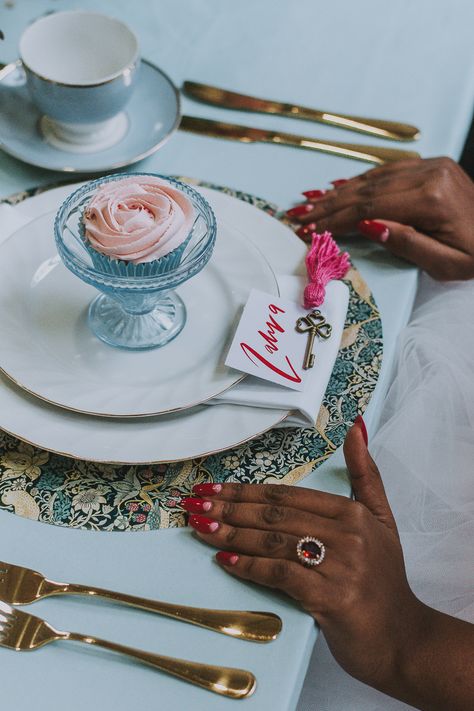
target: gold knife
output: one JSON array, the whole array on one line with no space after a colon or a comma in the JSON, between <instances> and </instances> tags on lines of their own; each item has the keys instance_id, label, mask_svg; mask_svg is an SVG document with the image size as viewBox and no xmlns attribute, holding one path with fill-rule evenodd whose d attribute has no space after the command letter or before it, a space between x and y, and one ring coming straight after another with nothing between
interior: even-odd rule
<instances>
[{"instance_id":1,"label":"gold knife","mask_svg":"<svg viewBox=\"0 0 474 711\"><path fill-rule=\"evenodd\" d=\"M340 114L297 105L258 98L195 82L185 81L182 88L183 93L198 101L224 108L246 111L278 115L323 123L388 139L403 141L409 141L416 140L421 133L417 127L399 122Z\"/></svg>"},{"instance_id":2,"label":"gold knife","mask_svg":"<svg viewBox=\"0 0 474 711\"><path fill-rule=\"evenodd\" d=\"M421 157L416 152L376 146L331 142L293 134L273 131L233 124L197 117L183 116L179 129L206 136L240 141L246 143L260 142L283 145L313 150L377 164L382 164L403 159Z\"/></svg>"}]
</instances>

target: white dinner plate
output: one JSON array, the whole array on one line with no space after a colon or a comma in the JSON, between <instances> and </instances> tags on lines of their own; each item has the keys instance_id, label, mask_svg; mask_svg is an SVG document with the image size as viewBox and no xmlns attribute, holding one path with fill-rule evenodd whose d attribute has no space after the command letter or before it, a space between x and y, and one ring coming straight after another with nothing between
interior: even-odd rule
<instances>
[{"instance_id":1,"label":"white dinner plate","mask_svg":"<svg viewBox=\"0 0 474 711\"><path fill-rule=\"evenodd\" d=\"M216 244L210 261L200 273L179 287L176 291L185 303L187 316L184 329L175 339L161 348L143 351L128 351L109 346L93 335L87 324L87 310L97 291L67 270L58 256L53 235L54 210L41 216L13 234L0 248L0 332L2 336L0 367L3 372L24 389L48 402L77 412L110 417L141 417L168 413L198 405L225 391L244 377L241 372L224 365L225 356L236 322L252 288L257 288L272 294L279 294L276 279L266 259L250 240L223 218L219 219Z\"/></svg>"},{"instance_id":2,"label":"white dinner plate","mask_svg":"<svg viewBox=\"0 0 474 711\"><path fill-rule=\"evenodd\" d=\"M125 464L139 464L190 459L230 448L248 440L276 425L286 417L287 411L231 405L200 406L167 415L142 419L127 419L99 418L67 411L48 404L20 389L4 376L0 376L0 427L11 434L42 448L80 459ZM276 274L304 274L305 247L290 229L261 210L238 199L210 189L198 188L210 203L219 221L238 226L240 232L248 237L266 257ZM57 208L75 186L67 186L55 189L26 200L17 209L32 219Z\"/></svg>"}]
</instances>

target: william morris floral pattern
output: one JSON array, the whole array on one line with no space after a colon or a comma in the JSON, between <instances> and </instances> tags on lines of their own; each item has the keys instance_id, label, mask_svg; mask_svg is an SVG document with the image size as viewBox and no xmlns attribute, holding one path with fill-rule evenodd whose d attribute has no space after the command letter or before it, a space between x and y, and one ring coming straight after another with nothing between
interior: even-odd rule
<instances>
[{"instance_id":1,"label":"william morris floral pattern","mask_svg":"<svg viewBox=\"0 0 474 711\"><path fill-rule=\"evenodd\" d=\"M115 466L75 460L40 450L0 431L0 508L25 517L61 526L111 531L134 531L181 526L185 524L185 516L179 505L180 498L189 494L194 484L212 481L224 481L264 483L296 483L329 458L342 443L349 427L357 415L365 410L377 381L382 361L382 329L379 313L367 286L356 269L351 269L346 279L350 292L350 302L340 350L315 427L274 429L235 449L187 462L149 466ZM250 203L274 216L277 212L276 207L256 197L228 189L207 185ZM17 194L6 201L15 204L40 191L31 191Z\"/></svg>"}]
</instances>

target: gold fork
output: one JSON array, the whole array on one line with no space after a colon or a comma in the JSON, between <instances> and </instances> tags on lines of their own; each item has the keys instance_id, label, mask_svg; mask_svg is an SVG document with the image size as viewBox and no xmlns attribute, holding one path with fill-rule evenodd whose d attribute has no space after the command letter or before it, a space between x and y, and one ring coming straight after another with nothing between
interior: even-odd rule
<instances>
[{"instance_id":1,"label":"gold fork","mask_svg":"<svg viewBox=\"0 0 474 711\"><path fill-rule=\"evenodd\" d=\"M245 670L227 667L214 666L160 655L73 632L64 632L56 630L40 618L15 609L0 600L0 646L18 651L33 650L55 641L74 641L101 647L130 657L154 668L216 693L234 698L244 698L252 694L256 686L256 680L253 674Z\"/></svg>"},{"instance_id":2,"label":"gold fork","mask_svg":"<svg viewBox=\"0 0 474 711\"><path fill-rule=\"evenodd\" d=\"M146 599L99 588L51 581L39 573L30 569L0 561L0 599L12 605L25 605L46 597L64 594L84 595L103 598L169 617L223 633L230 636L250 641L267 642L274 640L282 629L282 622L280 617L271 612L218 610L186 606Z\"/></svg>"}]
</instances>

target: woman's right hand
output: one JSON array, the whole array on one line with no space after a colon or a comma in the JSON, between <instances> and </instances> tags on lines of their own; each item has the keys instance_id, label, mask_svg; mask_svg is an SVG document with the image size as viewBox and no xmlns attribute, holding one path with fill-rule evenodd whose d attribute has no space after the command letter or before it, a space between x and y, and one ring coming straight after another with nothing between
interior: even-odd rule
<instances>
[{"instance_id":1,"label":"woman's right hand","mask_svg":"<svg viewBox=\"0 0 474 711\"><path fill-rule=\"evenodd\" d=\"M360 418L347 435L344 450L356 500L304 488L275 485L205 484L194 489L206 499L187 499L182 505L193 514L188 521L203 541L221 550L216 559L233 576L281 590L295 599L321 625L333 655L345 670L360 680L392 694L398 682L395 671L406 667L405 660L412 652L426 625L426 608L415 596L408 585L400 542L395 522L386 497L379 472L367 449L364 421ZM302 565L297 555L297 541L304 536L322 536L328 553L321 566L309 567Z\"/></svg>"},{"instance_id":2,"label":"woman's right hand","mask_svg":"<svg viewBox=\"0 0 474 711\"><path fill-rule=\"evenodd\" d=\"M309 237L312 231L322 232L328 229L336 236L358 231L367 238L378 242L394 254L414 263L438 280L466 280L474 277L474 183L456 162L448 158L410 159L378 167L347 181L335 181L337 187L328 191L315 190L307 192L308 202L303 206L298 206L287 213L291 219L303 223L297 234L304 239Z\"/></svg>"}]
</instances>

